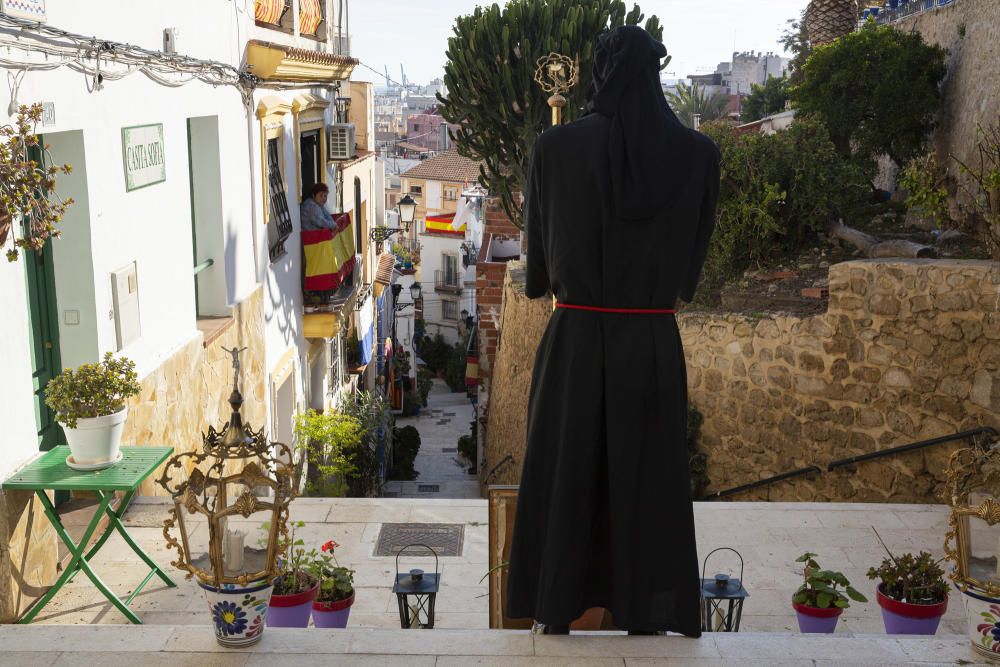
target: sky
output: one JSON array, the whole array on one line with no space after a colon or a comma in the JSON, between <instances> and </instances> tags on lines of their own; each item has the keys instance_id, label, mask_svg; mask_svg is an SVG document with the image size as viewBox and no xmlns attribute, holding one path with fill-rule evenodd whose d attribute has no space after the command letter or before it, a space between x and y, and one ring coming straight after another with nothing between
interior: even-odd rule
<instances>
[{"instance_id":1,"label":"sky","mask_svg":"<svg viewBox=\"0 0 1000 667\"><path fill-rule=\"evenodd\" d=\"M673 60L664 72L664 78L683 78L687 75L714 71L718 63L731 60L732 51L782 52L778 39L788 19L799 17L809 0L638 0L645 15L657 15L664 27L664 42ZM490 4L482 0L354 0L350 5L350 31L352 35L352 54L383 76L363 67L358 68L354 78L384 84L384 70L388 65L390 78L400 80L400 64L404 66L408 80L423 84L443 75L448 37L452 35L455 17L471 13L477 5ZM626 5L630 10L635 0L626 0Z\"/></svg>"}]
</instances>

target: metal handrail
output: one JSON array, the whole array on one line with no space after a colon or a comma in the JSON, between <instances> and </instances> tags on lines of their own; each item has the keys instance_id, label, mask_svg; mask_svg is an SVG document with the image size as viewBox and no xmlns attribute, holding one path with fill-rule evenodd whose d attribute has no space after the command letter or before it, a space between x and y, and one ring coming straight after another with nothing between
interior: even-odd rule
<instances>
[{"instance_id":1,"label":"metal handrail","mask_svg":"<svg viewBox=\"0 0 1000 667\"><path fill-rule=\"evenodd\" d=\"M484 478L483 485L488 484L491 478L501 466L509 462L515 461L513 455L508 453L501 461L494 465Z\"/></svg>"},{"instance_id":2,"label":"metal handrail","mask_svg":"<svg viewBox=\"0 0 1000 667\"><path fill-rule=\"evenodd\" d=\"M837 460L828 464L825 471L814 465L786 472L767 478L702 496L699 500L711 500L733 495L764 486L809 474L828 472L844 466L917 450L938 444L969 438L974 438L979 435L987 435L1000 438L1000 432L991 427L981 427L979 428L939 437L920 441L892 448Z\"/></svg>"},{"instance_id":3,"label":"metal handrail","mask_svg":"<svg viewBox=\"0 0 1000 667\"><path fill-rule=\"evenodd\" d=\"M967 438L972 438L978 435L991 435L995 437L1000 436L995 428L989 427L982 427L976 429L925 440L884 450L837 460L828 464L827 471L832 471L837 468L861 462L921 449L934 445Z\"/></svg>"},{"instance_id":4,"label":"metal handrail","mask_svg":"<svg viewBox=\"0 0 1000 667\"><path fill-rule=\"evenodd\" d=\"M808 474L822 473L823 471L817 466L814 465L790 471L771 477L710 494L701 497L700 500L708 500L720 498L754 489L763 486Z\"/></svg>"}]
</instances>

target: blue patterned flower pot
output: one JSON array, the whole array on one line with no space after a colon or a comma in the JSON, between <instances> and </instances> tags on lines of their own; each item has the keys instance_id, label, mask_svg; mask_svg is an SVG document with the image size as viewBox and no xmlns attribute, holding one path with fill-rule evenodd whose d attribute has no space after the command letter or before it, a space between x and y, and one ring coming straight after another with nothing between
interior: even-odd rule
<instances>
[{"instance_id":1,"label":"blue patterned flower pot","mask_svg":"<svg viewBox=\"0 0 1000 667\"><path fill-rule=\"evenodd\" d=\"M265 625L273 587L271 582L260 580L245 587L229 584L224 585L221 589L199 582L206 596L217 640L221 645L232 648L247 647L260 642Z\"/></svg>"},{"instance_id":2,"label":"blue patterned flower pot","mask_svg":"<svg viewBox=\"0 0 1000 667\"><path fill-rule=\"evenodd\" d=\"M969 633L973 649L979 654L993 661L1000 661L1000 599L991 597L980 591L969 589L962 592L967 614Z\"/></svg>"}]
</instances>

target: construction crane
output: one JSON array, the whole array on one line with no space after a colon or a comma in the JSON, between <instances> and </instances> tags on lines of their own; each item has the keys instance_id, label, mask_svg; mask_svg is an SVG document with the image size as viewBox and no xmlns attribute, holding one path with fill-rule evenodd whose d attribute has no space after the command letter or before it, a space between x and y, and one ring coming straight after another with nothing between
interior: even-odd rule
<instances>
[{"instance_id":1,"label":"construction crane","mask_svg":"<svg viewBox=\"0 0 1000 667\"><path fill-rule=\"evenodd\" d=\"M404 69L402 62L400 65L401 77L401 84L404 90L408 88L406 77Z\"/></svg>"}]
</instances>

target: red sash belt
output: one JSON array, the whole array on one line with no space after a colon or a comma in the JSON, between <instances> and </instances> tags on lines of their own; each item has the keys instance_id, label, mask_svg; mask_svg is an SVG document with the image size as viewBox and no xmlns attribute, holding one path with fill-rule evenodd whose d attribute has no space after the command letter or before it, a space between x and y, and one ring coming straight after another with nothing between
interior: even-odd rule
<instances>
[{"instance_id":1,"label":"red sash belt","mask_svg":"<svg viewBox=\"0 0 1000 667\"><path fill-rule=\"evenodd\" d=\"M676 314L676 309L660 309L654 308L650 309L630 308L609 308L562 303L558 302L555 307L560 308L580 310L605 313L625 313L648 314Z\"/></svg>"}]
</instances>

